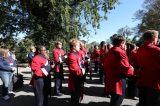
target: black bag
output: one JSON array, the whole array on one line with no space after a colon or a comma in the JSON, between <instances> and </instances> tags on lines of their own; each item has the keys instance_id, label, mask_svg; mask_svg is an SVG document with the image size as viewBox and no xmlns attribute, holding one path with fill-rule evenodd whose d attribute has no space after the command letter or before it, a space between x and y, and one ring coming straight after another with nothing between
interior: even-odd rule
<instances>
[{"instance_id":1,"label":"black bag","mask_svg":"<svg viewBox=\"0 0 160 106\"><path fill-rule=\"evenodd\" d=\"M19 88L23 87L23 75L19 74L18 75L14 74L13 77L13 89L14 91Z\"/></svg>"},{"instance_id":2,"label":"black bag","mask_svg":"<svg viewBox=\"0 0 160 106\"><path fill-rule=\"evenodd\" d=\"M17 66L17 73L13 75L13 91L17 90L19 88L23 87L23 81L24 83L23 79L23 75L22 74L18 74L18 64Z\"/></svg>"}]
</instances>

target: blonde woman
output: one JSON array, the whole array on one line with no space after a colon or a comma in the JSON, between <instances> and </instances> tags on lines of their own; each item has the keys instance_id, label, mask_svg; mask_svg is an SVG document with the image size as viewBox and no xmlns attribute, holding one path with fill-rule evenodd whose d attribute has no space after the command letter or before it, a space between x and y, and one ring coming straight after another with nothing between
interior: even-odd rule
<instances>
[{"instance_id":1,"label":"blonde woman","mask_svg":"<svg viewBox=\"0 0 160 106\"><path fill-rule=\"evenodd\" d=\"M80 104L80 102L83 98L83 92L84 82L84 78L83 76L85 72L84 68L81 67L81 58L83 57L79 57L82 55L79 54L80 48L80 41L76 39L72 39L70 42L70 51L68 55L68 59L66 60L68 60L69 76L68 85L71 95L71 97L70 106L79 106Z\"/></svg>"},{"instance_id":2,"label":"blonde woman","mask_svg":"<svg viewBox=\"0 0 160 106\"><path fill-rule=\"evenodd\" d=\"M8 96L9 90L11 86L10 86L12 82L13 71L17 70L16 69L15 66L16 68L16 64L14 59L9 56L9 51L6 49L4 49L0 48L0 76L3 83L2 90L2 96L4 97L1 97L5 100L9 100L10 98L9 94Z\"/></svg>"}]
</instances>

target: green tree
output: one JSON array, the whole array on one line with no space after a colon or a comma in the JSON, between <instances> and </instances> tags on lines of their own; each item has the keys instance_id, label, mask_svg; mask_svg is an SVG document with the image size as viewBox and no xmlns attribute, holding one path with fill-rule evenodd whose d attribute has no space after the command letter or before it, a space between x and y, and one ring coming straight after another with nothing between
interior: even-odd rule
<instances>
[{"instance_id":1,"label":"green tree","mask_svg":"<svg viewBox=\"0 0 160 106\"><path fill-rule=\"evenodd\" d=\"M12 50L17 47L16 42L17 44L17 39L12 36L6 36L5 38L1 37L0 40L0 47L5 48L9 48L7 49Z\"/></svg>"},{"instance_id":2,"label":"green tree","mask_svg":"<svg viewBox=\"0 0 160 106\"><path fill-rule=\"evenodd\" d=\"M35 43L36 44L41 44L45 45L49 47L49 44L50 40L61 40L65 43L66 42L67 43L71 38L75 37L79 38L79 36L85 36L89 34L88 29L87 31L87 26L90 25L95 29L99 28L100 24L100 23L103 19L107 19L107 14L109 10L114 9L115 4L118 3L118 0L1 0L0 7L0 12L3 14L0 14L0 33L4 36L9 32L15 35L15 36L20 33L22 32L27 34L29 39L32 39Z\"/></svg>"},{"instance_id":3,"label":"green tree","mask_svg":"<svg viewBox=\"0 0 160 106\"><path fill-rule=\"evenodd\" d=\"M92 42L87 44L87 48L91 50L92 52L94 49L95 44L96 45L99 46L99 43L95 41Z\"/></svg>"},{"instance_id":4,"label":"green tree","mask_svg":"<svg viewBox=\"0 0 160 106\"><path fill-rule=\"evenodd\" d=\"M21 40L16 44L18 45L17 48L16 53L16 57L18 61L24 63L28 62L28 54L30 50L30 47L35 45L32 40L31 40L27 38Z\"/></svg>"},{"instance_id":5,"label":"green tree","mask_svg":"<svg viewBox=\"0 0 160 106\"><path fill-rule=\"evenodd\" d=\"M123 27L119 29L118 29L117 33L124 36L124 38L125 36L127 40L129 37L130 36L131 36L133 32L132 31L130 27L126 26L124 27Z\"/></svg>"},{"instance_id":6,"label":"green tree","mask_svg":"<svg viewBox=\"0 0 160 106\"><path fill-rule=\"evenodd\" d=\"M160 13L159 15L160 11L160 0L145 0L144 5L143 3L143 8L142 10L138 10L135 15L135 19L142 21L137 25L137 32L141 33L149 29L154 29L160 31Z\"/></svg>"}]
</instances>

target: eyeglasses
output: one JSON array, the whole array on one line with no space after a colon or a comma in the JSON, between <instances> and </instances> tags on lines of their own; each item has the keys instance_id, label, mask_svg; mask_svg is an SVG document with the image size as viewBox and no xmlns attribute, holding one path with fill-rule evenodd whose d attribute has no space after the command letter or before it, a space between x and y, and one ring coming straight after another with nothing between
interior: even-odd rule
<instances>
[{"instance_id":1,"label":"eyeglasses","mask_svg":"<svg viewBox=\"0 0 160 106\"><path fill-rule=\"evenodd\" d=\"M47 51L45 50L39 50L42 51Z\"/></svg>"}]
</instances>

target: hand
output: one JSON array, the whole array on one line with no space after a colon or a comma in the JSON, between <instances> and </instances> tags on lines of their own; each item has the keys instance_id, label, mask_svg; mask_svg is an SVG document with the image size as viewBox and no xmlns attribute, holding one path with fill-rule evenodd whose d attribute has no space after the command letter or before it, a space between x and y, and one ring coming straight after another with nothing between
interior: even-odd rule
<instances>
[{"instance_id":1,"label":"hand","mask_svg":"<svg viewBox=\"0 0 160 106\"><path fill-rule=\"evenodd\" d=\"M51 64L51 68L54 68L55 67L54 63L52 66Z\"/></svg>"},{"instance_id":2,"label":"hand","mask_svg":"<svg viewBox=\"0 0 160 106\"><path fill-rule=\"evenodd\" d=\"M49 56L46 54L45 53L45 57L49 60Z\"/></svg>"},{"instance_id":3,"label":"hand","mask_svg":"<svg viewBox=\"0 0 160 106\"><path fill-rule=\"evenodd\" d=\"M81 64L84 64L85 63L82 59L81 62Z\"/></svg>"},{"instance_id":4,"label":"hand","mask_svg":"<svg viewBox=\"0 0 160 106\"><path fill-rule=\"evenodd\" d=\"M11 70L14 71L17 69L14 67L12 67Z\"/></svg>"},{"instance_id":5,"label":"hand","mask_svg":"<svg viewBox=\"0 0 160 106\"><path fill-rule=\"evenodd\" d=\"M67 55L65 55L64 58L67 58Z\"/></svg>"},{"instance_id":6,"label":"hand","mask_svg":"<svg viewBox=\"0 0 160 106\"><path fill-rule=\"evenodd\" d=\"M28 67L31 67L31 65L32 64L28 63Z\"/></svg>"},{"instance_id":7,"label":"hand","mask_svg":"<svg viewBox=\"0 0 160 106\"><path fill-rule=\"evenodd\" d=\"M131 67L134 72L134 67L132 65Z\"/></svg>"}]
</instances>

